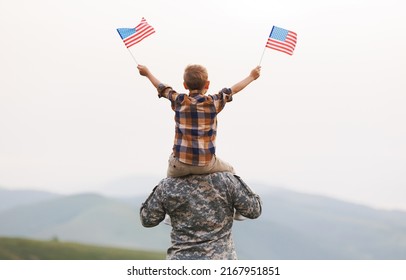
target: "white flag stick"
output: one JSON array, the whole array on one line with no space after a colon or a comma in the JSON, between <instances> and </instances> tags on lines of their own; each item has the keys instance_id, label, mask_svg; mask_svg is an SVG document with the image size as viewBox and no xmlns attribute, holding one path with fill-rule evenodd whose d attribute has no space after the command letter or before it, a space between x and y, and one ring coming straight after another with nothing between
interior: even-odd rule
<instances>
[{"instance_id":1,"label":"white flag stick","mask_svg":"<svg viewBox=\"0 0 406 280\"><path fill-rule=\"evenodd\" d=\"M133 59L137 65L139 65L138 61L136 59L133 54L130 50L131 49L127 48Z\"/></svg>"},{"instance_id":2,"label":"white flag stick","mask_svg":"<svg viewBox=\"0 0 406 280\"><path fill-rule=\"evenodd\" d=\"M266 46L265 46L262 54L261 57L260 61L258 65L261 66L261 64L266 48Z\"/></svg>"}]
</instances>

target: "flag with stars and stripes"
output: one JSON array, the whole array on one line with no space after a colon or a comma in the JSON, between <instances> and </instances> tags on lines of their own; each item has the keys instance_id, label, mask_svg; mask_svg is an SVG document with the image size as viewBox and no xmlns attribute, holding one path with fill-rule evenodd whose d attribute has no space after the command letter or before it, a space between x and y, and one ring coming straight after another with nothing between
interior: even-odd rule
<instances>
[{"instance_id":1,"label":"flag with stars and stripes","mask_svg":"<svg viewBox=\"0 0 406 280\"><path fill-rule=\"evenodd\" d=\"M297 34L294 32L281 28L274 26L273 27L271 32L266 45L266 47L292 55L296 45L297 38Z\"/></svg>"},{"instance_id":2,"label":"flag with stars and stripes","mask_svg":"<svg viewBox=\"0 0 406 280\"><path fill-rule=\"evenodd\" d=\"M155 32L154 28L148 24L144 17L141 21L135 28L118 28L117 30L125 45L128 48L138 43Z\"/></svg>"}]
</instances>

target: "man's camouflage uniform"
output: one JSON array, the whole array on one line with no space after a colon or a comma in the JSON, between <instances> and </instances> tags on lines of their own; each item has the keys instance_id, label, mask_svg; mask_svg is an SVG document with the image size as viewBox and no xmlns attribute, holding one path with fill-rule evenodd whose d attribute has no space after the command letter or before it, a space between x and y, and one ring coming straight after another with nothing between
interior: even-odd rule
<instances>
[{"instance_id":1,"label":"man's camouflage uniform","mask_svg":"<svg viewBox=\"0 0 406 280\"><path fill-rule=\"evenodd\" d=\"M142 205L140 215L143 226L148 227L154 227L164 220L166 212L170 216L172 225L171 240L172 245L167 252L167 259L184 259L188 260L199 259L237 259L232 236L234 208L245 217L254 219L260 216L262 208L260 197L252 192L250 188L237 176L227 172L219 172L205 175L190 175L186 177L173 178L169 177L162 180Z\"/></svg>"}]
</instances>

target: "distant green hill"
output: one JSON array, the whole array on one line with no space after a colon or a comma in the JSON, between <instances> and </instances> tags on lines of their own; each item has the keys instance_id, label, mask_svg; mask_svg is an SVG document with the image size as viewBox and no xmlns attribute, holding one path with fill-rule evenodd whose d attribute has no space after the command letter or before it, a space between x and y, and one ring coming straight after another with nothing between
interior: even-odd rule
<instances>
[{"instance_id":1,"label":"distant green hill","mask_svg":"<svg viewBox=\"0 0 406 280\"><path fill-rule=\"evenodd\" d=\"M108 247L92 246L76 243L70 243L54 241L41 241L17 238L0 238L0 260L159 260L165 259L165 253L143 251L137 250L131 250Z\"/></svg>"},{"instance_id":2,"label":"distant green hill","mask_svg":"<svg viewBox=\"0 0 406 280\"><path fill-rule=\"evenodd\" d=\"M25 205L33 204L34 203L38 203L57 198L59 195L47 192L40 191L24 190L11 190L5 189L0 187L0 211L4 211L4 210Z\"/></svg>"},{"instance_id":3,"label":"distant green hill","mask_svg":"<svg viewBox=\"0 0 406 280\"><path fill-rule=\"evenodd\" d=\"M170 245L169 231L171 227L163 225L159 227L148 229L143 228L139 219L139 209L117 200L94 194L81 194L70 196L64 196L38 203L16 207L0 212L0 236L26 238L40 240L49 240L55 236L62 241L68 241L86 244L146 250L163 251Z\"/></svg>"}]
</instances>

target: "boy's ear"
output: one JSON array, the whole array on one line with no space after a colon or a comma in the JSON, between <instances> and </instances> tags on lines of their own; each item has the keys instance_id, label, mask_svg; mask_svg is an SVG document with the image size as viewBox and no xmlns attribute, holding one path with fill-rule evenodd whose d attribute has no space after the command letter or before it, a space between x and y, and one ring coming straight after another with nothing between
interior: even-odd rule
<instances>
[{"instance_id":1,"label":"boy's ear","mask_svg":"<svg viewBox=\"0 0 406 280\"><path fill-rule=\"evenodd\" d=\"M206 81L206 83L204 89L209 89L210 81Z\"/></svg>"},{"instance_id":2,"label":"boy's ear","mask_svg":"<svg viewBox=\"0 0 406 280\"><path fill-rule=\"evenodd\" d=\"M187 85L184 81L183 83L184 87L187 91L188 87Z\"/></svg>"}]
</instances>

